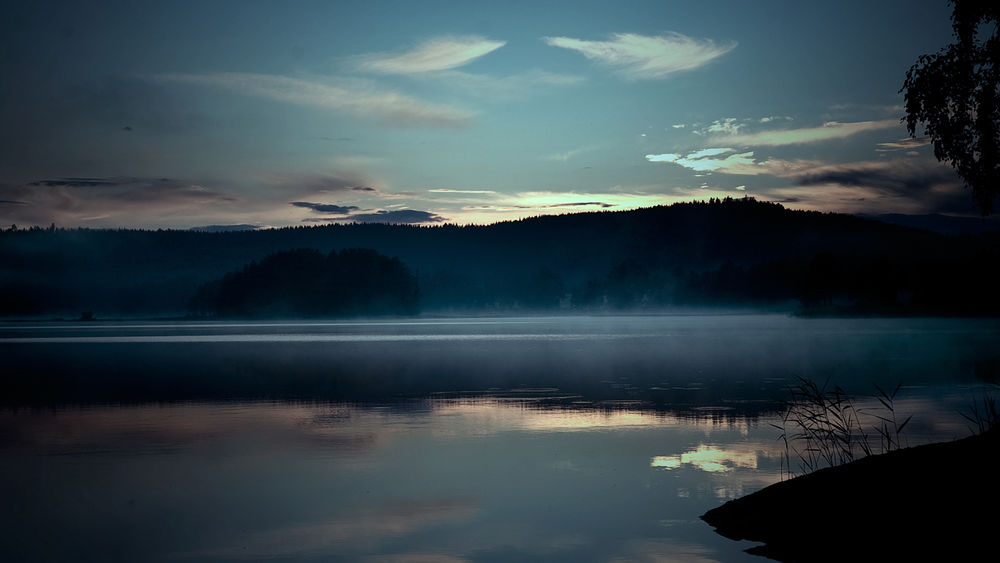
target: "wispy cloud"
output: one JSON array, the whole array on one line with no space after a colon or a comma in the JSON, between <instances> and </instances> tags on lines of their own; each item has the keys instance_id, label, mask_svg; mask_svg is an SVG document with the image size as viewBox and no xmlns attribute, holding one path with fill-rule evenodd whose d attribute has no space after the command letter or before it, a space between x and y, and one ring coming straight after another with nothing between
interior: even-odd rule
<instances>
[{"instance_id":1,"label":"wispy cloud","mask_svg":"<svg viewBox=\"0 0 1000 563\"><path fill-rule=\"evenodd\" d=\"M487 194L495 194L498 192L491 190L466 190L460 189L438 188L433 189L429 189L428 192L433 193L463 194L472 194L476 195Z\"/></svg>"},{"instance_id":2,"label":"wispy cloud","mask_svg":"<svg viewBox=\"0 0 1000 563\"><path fill-rule=\"evenodd\" d=\"M710 124L701 128L692 130L693 133L700 135L738 135L742 129L746 126L749 120L745 119L741 120L736 118L731 117L717 120Z\"/></svg>"},{"instance_id":3,"label":"wispy cloud","mask_svg":"<svg viewBox=\"0 0 1000 563\"><path fill-rule=\"evenodd\" d=\"M582 147L584 148L579 148L557 153L553 153L542 157L544 160L562 162L566 162L580 154L585 153L593 149L589 147Z\"/></svg>"},{"instance_id":4,"label":"wispy cloud","mask_svg":"<svg viewBox=\"0 0 1000 563\"><path fill-rule=\"evenodd\" d=\"M221 192L187 181L164 178L113 177L100 178L69 177L44 179L21 185L0 184L0 200L17 203L13 205L0 207L0 218L28 224L45 224L52 222L64 225L106 219L118 220L118 224L131 223L138 219L148 220L188 210L204 210L214 205L229 206L238 200Z\"/></svg>"},{"instance_id":5,"label":"wispy cloud","mask_svg":"<svg viewBox=\"0 0 1000 563\"><path fill-rule=\"evenodd\" d=\"M888 142L878 143L876 150L878 152L890 152L902 150L909 151L932 144L930 137L918 137L916 138L904 138L894 142Z\"/></svg>"},{"instance_id":6,"label":"wispy cloud","mask_svg":"<svg viewBox=\"0 0 1000 563\"><path fill-rule=\"evenodd\" d=\"M701 150L687 155L671 154L650 154L645 157L649 162L660 163L672 163L699 172L714 172L735 175L770 175L778 177L791 177L804 171L816 169L824 164L820 162L811 160L787 160L771 158L759 162L755 160L753 151L739 152L731 148L716 148Z\"/></svg>"},{"instance_id":7,"label":"wispy cloud","mask_svg":"<svg viewBox=\"0 0 1000 563\"><path fill-rule=\"evenodd\" d=\"M849 137L863 132L902 127L897 119L851 122L846 123L836 122L828 122L818 127L767 131L745 134L741 133L719 136L709 140L710 142L727 146L778 146L810 143Z\"/></svg>"},{"instance_id":8,"label":"wispy cloud","mask_svg":"<svg viewBox=\"0 0 1000 563\"><path fill-rule=\"evenodd\" d=\"M374 185L378 185L378 181L362 173L342 170L326 173L298 174L276 173L272 172L260 173L255 174L256 179L273 188L277 188L286 193L294 191L303 195L293 197L307 197L303 194L313 194L343 193L358 192L353 195L382 195Z\"/></svg>"},{"instance_id":9,"label":"wispy cloud","mask_svg":"<svg viewBox=\"0 0 1000 563\"><path fill-rule=\"evenodd\" d=\"M372 81L356 79L340 79L336 85L275 75L243 73L216 73L212 74L169 74L157 75L159 80L224 88L251 95L263 97L283 102L332 110L375 120L387 126L402 127L427 127L460 128L471 124L472 113L452 106L431 103L380 87Z\"/></svg>"},{"instance_id":10,"label":"wispy cloud","mask_svg":"<svg viewBox=\"0 0 1000 563\"><path fill-rule=\"evenodd\" d=\"M396 54L383 53L359 56L359 68L366 71L393 74L415 74L452 69L466 65L476 59L492 52L505 45L506 41L500 41L474 36L448 36L434 38L424 42L407 52Z\"/></svg>"},{"instance_id":11,"label":"wispy cloud","mask_svg":"<svg viewBox=\"0 0 1000 563\"><path fill-rule=\"evenodd\" d=\"M674 32L669 32L659 36L646 36L630 33L613 34L609 41L590 41L566 37L544 37L543 41L552 46L575 50L590 59L617 69L621 74L630 79L660 79L680 71L695 69L704 65L735 48L736 42L718 42L708 39L696 39Z\"/></svg>"}]
</instances>

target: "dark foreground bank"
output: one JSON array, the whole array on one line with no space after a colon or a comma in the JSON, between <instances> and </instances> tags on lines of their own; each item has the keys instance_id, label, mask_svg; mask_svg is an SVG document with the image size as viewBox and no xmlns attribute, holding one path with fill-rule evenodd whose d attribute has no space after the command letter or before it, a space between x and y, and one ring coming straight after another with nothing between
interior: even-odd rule
<instances>
[{"instance_id":1,"label":"dark foreground bank","mask_svg":"<svg viewBox=\"0 0 1000 563\"><path fill-rule=\"evenodd\" d=\"M747 551L781 561L886 560L967 560L984 556L991 559L1000 553L1000 542L996 534L1000 516L1000 475L997 471L1000 446L1000 430L994 429L983 434L951 442L925 445L869 457L841 466L824 469L773 485L709 511L701 517L722 535L735 540L743 539L765 543Z\"/></svg>"}]
</instances>

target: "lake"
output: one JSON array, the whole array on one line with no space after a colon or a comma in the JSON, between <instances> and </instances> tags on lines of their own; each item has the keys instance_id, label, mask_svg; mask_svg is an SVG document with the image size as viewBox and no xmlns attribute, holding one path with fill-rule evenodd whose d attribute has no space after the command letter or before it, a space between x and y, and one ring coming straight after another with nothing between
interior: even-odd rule
<instances>
[{"instance_id":1,"label":"lake","mask_svg":"<svg viewBox=\"0 0 1000 563\"><path fill-rule=\"evenodd\" d=\"M789 387L802 377L838 385L858 397L861 408L876 409L873 384L891 388L903 383L894 406L901 417L914 415L904 435L910 444L968 436L969 424L961 415L1000 372L1000 321L960 319L816 319L748 314L497 318L446 318L321 322L65 322L0 324L0 405L0 559L14 561L564 561L759 561L741 551L754 544L726 540L697 518L708 509L782 479L784 449L777 428Z\"/></svg>"}]
</instances>

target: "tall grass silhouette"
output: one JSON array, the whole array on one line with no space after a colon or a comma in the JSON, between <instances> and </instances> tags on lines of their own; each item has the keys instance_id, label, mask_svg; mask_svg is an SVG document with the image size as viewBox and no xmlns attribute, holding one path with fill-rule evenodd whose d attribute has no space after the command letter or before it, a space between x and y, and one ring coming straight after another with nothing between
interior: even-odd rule
<instances>
[{"instance_id":1,"label":"tall grass silhouette","mask_svg":"<svg viewBox=\"0 0 1000 563\"><path fill-rule=\"evenodd\" d=\"M824 467L830 467L850 462L862 457L897 450L907 445L902 433L913 415L899 421L894 402L902 384L889 392L875 384L879 406L871 408L858 406L857 401L838 386L830 387L828 380L821 385L799 376L798 383L790 387L791 398L787 403L781 424L771 424L781 432L778 439L783 442L782 477L793 477L792 461L797 458L798 473L808 473Z\"/></svg>"}]
</instances>

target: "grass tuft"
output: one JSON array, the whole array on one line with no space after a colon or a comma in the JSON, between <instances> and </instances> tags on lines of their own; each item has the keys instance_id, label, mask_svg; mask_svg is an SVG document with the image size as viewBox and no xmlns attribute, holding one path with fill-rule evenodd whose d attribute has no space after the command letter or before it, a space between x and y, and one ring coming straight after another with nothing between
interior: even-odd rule
<instances>
[{"instance_id":1,"label":"grass tuft","mask_svg":"<svg viewBox=\"0 0 1000 563\"><path fill-rule=\"evenodd\" d=\"M829 387L829 379L821 385L800 376L797 384L790 388L791 400L787 402L782 424L771 424L781 432L778 439L783 441L782 478L795 476L791 466L793 457L798 460L798 473L808 473L818 469L847 463L866 456L900 449L907 445L902 433L912 418L912 414L900 422L896 416L895 399L902 385L889 392L876 385L876 398L881 407L876 410L859 408L853 399L839 386Z\"/></svg>"}]
</instances>

